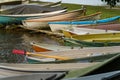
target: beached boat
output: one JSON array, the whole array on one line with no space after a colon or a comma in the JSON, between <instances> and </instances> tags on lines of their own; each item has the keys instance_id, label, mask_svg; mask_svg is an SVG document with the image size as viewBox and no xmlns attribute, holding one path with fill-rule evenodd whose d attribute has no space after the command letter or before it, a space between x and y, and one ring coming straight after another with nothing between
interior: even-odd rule
<instances>
[{"instance_id":1,"label":"beached boat","mask_svg":"<svg viewBox=\"0 0 120 80\"><path fill-rule=\"evenodd\" d=\"M119 68L120 64L118 64L120 61L120 54L119 54L115 56L108 60L107 60L102 63L96 65L90 66L92 67L82 69L80 70L81 69L71 71L63 78L75 78L78 77L76 78L80 77L94 75L98 74L103 73L114 71L120 70L120 66ZM113 76L112 76L108 78L107 75L103 80L105 80L109 79L107 80L113 80L116 78L114 77L114 79L112 78ZM119 74L118 73L116 77L118 79L119 78ZM100 80L98 79L100 78L96 79L95 80ZM86 80L88 80L87 78ZM95 79L91 79L93 80ZM106 79L105 78L106 78L108 79Z\"/></svg>"},{"instance_id":2,"label":"beached boat","mask_svg":"<svg viewBox=\"0 0 120 80\"><path fill-rule=\"evenodd\" d=\"M21 65L21 67L17 67L17 64L9 64L4 63L0 64L0 80L34 80L32 79L37 80L41 79L42 80L42 79L45 80L50 79L50 80L62 78L66 75L64 74L67 74L67 71L58 71L60 70L56 71L58 70L54 71L49 71L45 70L47 71L42 71L42 69L40 70L37 66L36 68L38 69L35 69L35 67L34 63L33 65L29 64L31 65L27 64L29 65L25 64L26 65L22 64ZM30 67L29 68L30 69L27 68L28 66L33 66L34 66L34 70L33 71L32 67L31 68L31 70ZM26 66L26 68L26 69L25 70L22 66Z\"/></svg>"},{"instance_id":3,"label":"beached boat","mask_svg":"<svg viewBox=\"0 0 120 80\"><path fill-rule=\"evenodd\" d=\"M63 9L59 10L50 12L42 13L41 12L39 13L25 14L11 15L2 15L1 13L0 18L0 24L5 25L15 24L19 24L23 22L21 21L24 20L27 18L33 17L37 17L40 16L38 17L49 16L59 14L66 12L67 9Z\"/></svg>"},{"instance_id":4,"label":"beached boat","mask_svg":"<svg viewBox=\"0 0 120 80\"><path fill-rule=\"evenodd\" d=\"M105 30L95 29L84 28L83 26L83 28L73 27L69 29L63 29L62 31L64 35L64 36L68 37L72 37L74 35L81 35L90 34L94 34L107 33L119 33L120 31L109 30Z\"/></svg>"},{"instance_id":5,"label":"beached boat","mask_svg":"<svg viewBox=\"0 0 120 80\"><path fill-rule=\"evenodd\" d=\"M95 61L100 61L100 58L102 58L102 60L109 58L112 56L117 55L115 54L119 53L120 49L119 51L120 46L115 46L111 47L98 47L86 48L78 47L78 49L75 49L71 50L73 49L68 50L54 51L38 52L33 52L32 54L32 52L28 54L27 59L28 57L28 62L32 62L30 61L38 63L41 62L39 63L44 62L61 62L59 61L65 62L63 61L68 62L75 62L86 61L90 62L88 61L94 61L95 58L97 60ZM12 52L15 53L16 53L16 51ZM18 54L18 49L17 52Z\"/></svg>"},{"instance_id":6,"label":"beached boat","mask_svg":"<svg viewBox=\"0 0 120 80\"><path fill-rule=\"evenodd\" d=\"M92 47L86 48L82 47L84 48L79 47L79 49L69 50L55 51L51 51L41 52L37 52L37 54L42 54L52 56L60 56L64 58L65 57L69 58L70 59L75 59L80 58L91 57L98 56L102 55L111 54L119 53L120 52L119 47L120 49L120 46L109 46L107 47Z\"/></svg>"},{"instance_id":7,"label":"beached boat","mask_svg":"<svg viewBox=\"0 0 120 80\"><path fill-rule=\"evenodd\" d=\"M72 38L63 38L64 40L64 44L66 45L70 45L68 46L73 45L71 46L75 45L74 46L89 47L96 47L111 46L119 46L120 44L120 36L119 38L120 34L120 33L104 33L106 34L100 33L102 34L93 34L79 35L72 36Z\"/></svg>"},{"instance_id":8,"label":"beached boat","mask_svg":"<svg viewBox=\"0 0 120 80\"><path fill-rule=\"evenodd\" d=\"M112 32L114 33L108 33L94 34L90 34L82 35L78 35L72 36L72 38L83 41L92 42L107 42L105 43L110 42L120 42L120 33Z\"/></svg>"},{"instance_id":9,"label":"beached boat","mask_svg":"<svg viewBox=\"0 0 120 80\"><path fill-rule=\"evenodd\" d=\"M100 73L92 75L91 75L80 77L69 78L67 79L68 78L64 79L61 80L113 80L114 79L119 80L120 70L116 70L114 71L107 72L103 73Z\"/></svg>"},{"instance_id":10,"label":"beached boat","mask_svg":"<svg viewBox=\"0 0 120 80\"><path fill-rule=\"evenodd\" d=\"M76 10L75 10L67 12L60 14L47 17L43 17L43 18L40 17L36 18L32 18L25 20L21 23L23 23L23 28L24 28L28 29L26 28L30 29L28 28L33 29L40 29L48 27L47 28L49 27L48 22L51 21L60 21L67 20L68 22L69 18L73 18L83 15L83 14L85 10L83 9L78 9Z\"/></svg>"},{"instance_id":11,"label":"beached boat","mask_svg":"<svg viewBox=\"0 0 120 80\"><path fill-rule=\"evenodd\" d=\"M61 0L60 1L47 3L43 4L39 4L42 6L52 6L50 7L60 6L62 2Z\"/></svg>"},{"instance_id":12,"label":"beached boat","mask_svg":"<svg viewBox=\"0 0 120 80\"><path fill-rule=\"evenodd\" d=\"M109 30L113 30L120 31L120 23L115 23L117 24L106 24L102 25L104 24L100 25L94 25L82 26L76 26L79 28L85 28L94 29L98 29L107 30L105 31Z\"/></svg>"},{"instance_id":13,"label":"beached boat","mask_svg":"<svg viewBox=\"0 0 120 80\"><path fill-rule=\"evenodd\" d=\"M79 47L75 47L63 46L52 44L47 44L43 43L45 44L41 43L29 43L31 44L34 51L39 52L53 51L59 51L70 50L79 49Z\"/></svg>"},{"instance_id":14,"label":"beached boat","mask_svg":"<svg viewBox=\"0 0 120 80\"><path fill-rule=\"evenodd\" d=\"M60 21L56 22L58 21L54 22L49 22L49 24L52 32L53 30L54 32L57 31L61 30L61 29L73 27L87 25L91 25L104 24L111 23L115 23L119 22L119 20L120 16L116 16L114 17L108 18L99 20L95 20L83 21Z\"/></svg>"},{"instance_id":15,"label":"beached boat","mask_svg":"<svg viewBox=\"0 0 120 80\"><path fill-rule=\"evenodd\" d=\"M37 72L35 73L44 72L42 73L46 72L47 74L47 72L49 73L52 72L50 73L54 72L53 73L57 72L55 73L59 72L57 73L62 72L63 73L64 71L64 73L69 71L70 70L80 69L94 65L99 63L101 62L95 62L91 63L57 63L49 64L51 63L45 64L47 63L43 64L21 64L23 63L19 64L8 64L6 63L5 65L5 63L1 65L2 67L2 68L14 70L20 71L23 72L21 71L26 72L32 72L30 73L35 72L33 73Z\"/></svg>"},{"instance_id":16,"label":"beached boat","mask_svg":"<svg viewBox=\"0 0 120 80\"><path fill-rule=\"evenodd\" d=\"M0 11L3 11L14 7L18 5L24 4L28 4L28 1L16 0L6 0L8 1L5 0L4 1L0 1Z\"/></svg>"},{"instance_id":17,"label":"beached boat","mask_svg":"<svg viewBox=\"0 0 120 80\"><path fill-rule=\"evenodd\" d=\"M22 0L6 0L8 1L5 0L0 2L1 5L5 5L6 3L6 5L9 4L7 5L12 4L21 4L22 2Z\"/></svg>"}]
</instances>

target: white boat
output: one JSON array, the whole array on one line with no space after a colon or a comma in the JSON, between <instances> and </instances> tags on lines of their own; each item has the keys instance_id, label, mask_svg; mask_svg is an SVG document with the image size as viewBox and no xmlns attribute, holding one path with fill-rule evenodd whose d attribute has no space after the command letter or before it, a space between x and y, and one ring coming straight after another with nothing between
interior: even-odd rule
<instances>
[{"instance_id":1,"label":"white boat","mask_svg":"<svg viewBox=\"0 0 120 80\"><path fill-rule=\"evenodd\" d=\"M74 27L81 26L93 25L102 24L116 23L119 23L119 20L120 16L116 16L114 17L106 18L104 19L94 20L80 21L61 21L49 22L48 24L50 25L51 31L56 32L60 31L62 29Z\"/></svg>"},{"instance_id":2,"label":"white boat","mask_svg":"<svg viewBox=\"0 0 120 80\"><path fill-rule=\"evenodd\" d=\"M61 51L70 50L79 49L81 47L75 47L67 46L63 46L52 44L47 44L43 43L45 44L41 43L29 43L31 44L33 49L34 49L35 52L40 52L53 51Z\"/></svg>"},{"instance_id":3,"label":"white boat","mask_svg":"<svg viewBox=\"0 0 120 80\"><path fill-rule=\"evenodd\" d=\"M41 18L41 17L36 18L32 18L25 20L23 20L22 24L23 22L23 28L27 28L30 29L28 28L32 29L36 29L34 28L39 29L46 28L47 27L48 28L49 27L48 24L49 21L56 21L69 20L70 18L77 17L83 14L84 12L84 10L82 9L77 9L79 10L75 10L63 13L56 15L45 17Z\"/></svg>"},{"instance_id":4,"label":"white boat","mask_svg":"<svg viewBox=\"0 0 120 80\"><path fill-rule=\"evenodd\" d=\"M106 33L119 33L120 31L110 30L104 30L100 29L102 30L98 29L94 29L84 28L73 27L68 29L63 29L62 31L64 35L64 36L69 37L73 36L74 35L82 35L89 34L93 34Z\"/></svg>"}]
</instances>

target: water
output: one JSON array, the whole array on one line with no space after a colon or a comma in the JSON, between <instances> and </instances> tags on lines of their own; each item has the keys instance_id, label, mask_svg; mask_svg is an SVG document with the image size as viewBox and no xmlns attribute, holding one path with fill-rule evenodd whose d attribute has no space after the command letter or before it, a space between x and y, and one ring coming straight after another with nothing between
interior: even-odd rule
<instances>
[{"instance_id":1,"label":"water","mask_svg":"<svg viewBox=\"0 0 120 80\"><path fill-rule=\"evenodd\" d=\"M70 3L79 4L92 5L97 5L102 6L100 5L105 5L107 3L100 1L102 0L62 0L62 3ZM59 1L57 0L39 0L42 1L55 2Z\"/></svg>"},{"instance_id":2,"label":"water","mask_svg":"<svg viewBox=\"0 0 120 80\"><path fill-rule=\"evenodd\" d=\"M60 45L58 44L60 43L51 38L52 37L44 34L36 33L32 31L16 30L11 30L13 31L9 30L3 30L5 29L1 30L0 31L0 62L11 62L9 63L13 62L18 63L24 62L24 56L22 55L18 55L12 54L12 50L15 49L23 50L32 52L33 50L31 47L30 42L46 43L51 44L56 44Z\"/></svg>"},{"instance_id":3,"label":"water","mask_svg":"<svg viewBox=\"0 0 120 80\"><path fill-rule=\"evenodd\" d=\"M106 5L108 3L104 2L100 1L102 0L62 0L62 3L69 3L78 4L89 5L102 6ZM42 1L53 2L57 2L59 0L39 0ZM117 5L120 5L120 3L117 3ZM35 1L40 1L38 0L32 0Z\"/></svg>"}]
</instances>

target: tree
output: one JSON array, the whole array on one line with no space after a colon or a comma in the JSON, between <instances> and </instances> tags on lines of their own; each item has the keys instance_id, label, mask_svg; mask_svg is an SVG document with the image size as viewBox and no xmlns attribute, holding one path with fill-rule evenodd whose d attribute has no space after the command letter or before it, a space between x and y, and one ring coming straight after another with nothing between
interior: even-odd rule
<instances>
[{"instance_id":1,"label":"tree","mask_svg":"<svg viewBox=\"0 0 120 80\"><path fill-rule=\"evenodd\" d=\"M102 0L100 1L104 1L108 3L106 4L110 6L110 8L115 7L118 2L120 2L120 0Z\"/></svg>"}]
</instances>

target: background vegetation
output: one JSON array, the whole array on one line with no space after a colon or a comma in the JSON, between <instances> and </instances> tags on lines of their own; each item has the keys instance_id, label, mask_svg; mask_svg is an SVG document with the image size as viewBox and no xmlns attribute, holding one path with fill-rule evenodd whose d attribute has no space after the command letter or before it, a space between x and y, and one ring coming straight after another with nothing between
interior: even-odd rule
<instances>
[{"instance_id":1,"label":"background vegetation","mask_svg":"<svg viewBox=\"0 0 120 80\"><path fill-rule=\"evenodd\" d=\"M120 16L120 7L119 6L115 8L110 9L108 8L106 7L108 6L97 6L83 5L86 7L86 11L87 15L92 14L98 12L102 12L102 14L101 18L107 18L115 16ZM64 6L68 8L68 10L73 10L82 8L81 7L81 5L73 4L62 4L62 6Z\"/></svg>"}]
</instances>

